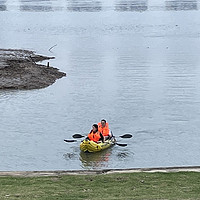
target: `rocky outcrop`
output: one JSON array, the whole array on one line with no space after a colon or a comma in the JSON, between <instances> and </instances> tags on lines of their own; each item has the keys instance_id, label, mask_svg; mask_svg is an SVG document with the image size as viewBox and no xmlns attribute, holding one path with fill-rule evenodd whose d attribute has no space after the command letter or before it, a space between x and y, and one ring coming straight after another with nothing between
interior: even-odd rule
<instances>
[{"instance_id":1,"label":"rocky outcrop","mask_svg":"<svg viewBox=\"0 0 200 200\"><path fill-rule=\"evenodd\" d=\"M35 89L44 88L54 83L57 79L61 78L66 75L65 73L61 72L56 68L39 64L37 64L37 62L50 59L52 59L55 57L47 57L45 56L37 55L32 51L22 50L4 49L0 49L0 89Z\"/></svg>"}]
</instances>

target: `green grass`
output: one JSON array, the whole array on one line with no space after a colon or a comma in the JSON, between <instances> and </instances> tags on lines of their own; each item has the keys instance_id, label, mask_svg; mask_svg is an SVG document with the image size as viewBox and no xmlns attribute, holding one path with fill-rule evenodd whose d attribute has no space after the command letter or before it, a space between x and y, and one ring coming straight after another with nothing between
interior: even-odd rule
<instances>
[{"instance_id":1,"label":"green grass","mask_svg":"<svg viewBox=\"0 0 200 200\"><path fill-rule=\"evenodd\" d=\"M171 200L176 199L200 199L200 173L190 172L180 172L176 173L133 173L121 174L87 175L65 175L57 177L36 177L32 178L28 177L0 177L0 200L9 199L13 199L11 200L20 199L26 200L39 199L51 200L55 199L64 200L76 200L83 199L100 200L104 199L109 200L120 199L124 200L141 199L167 199Z\"/></svg>"}]
</instances>

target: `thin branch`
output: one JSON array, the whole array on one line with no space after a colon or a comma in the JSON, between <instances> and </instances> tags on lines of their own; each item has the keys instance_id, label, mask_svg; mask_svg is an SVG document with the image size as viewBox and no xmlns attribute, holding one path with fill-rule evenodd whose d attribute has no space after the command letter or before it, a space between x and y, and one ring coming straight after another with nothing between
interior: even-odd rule
<instances>
[{"instance_id":1,"label":"thin branch","mask_svg":"<svg viewBox=\"0 0 200 200\"><path fill-rule=\"evenodd\" d=\"M49 49L50 53L52 49L56 46L58 45L56 44L54 45L50 48Z\"/></svg>"}]
</instances>

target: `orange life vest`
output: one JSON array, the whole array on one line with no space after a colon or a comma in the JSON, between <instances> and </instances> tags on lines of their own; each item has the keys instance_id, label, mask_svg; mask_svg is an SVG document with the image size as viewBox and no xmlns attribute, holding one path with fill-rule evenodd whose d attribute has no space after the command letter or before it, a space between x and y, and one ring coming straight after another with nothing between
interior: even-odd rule
<instances>
[{"instance_id":1,"label":"orange life vest","mask_svg":"<svg viewBox=\"0 0 200 200\"><path fill-rule=\"evenodd\" d=\"M107 122L106 123L105 127L102 127L101 122L98 123L98 128L99 132L101 132L103 136L108 136L109 134L109 126Z\"/></svg>"},{"instance_id":2,"label":"orange life vest","mask_svg":"<svg viewBox=\"0 0 200 200\"><path fill-rule=\"evenodd\" d=\"M93 141L96 142L98 142L101 137L100 134L101 133L97 131L95 134L92 130L88 135L88 138Z\"/></svg>"}]
</instances>

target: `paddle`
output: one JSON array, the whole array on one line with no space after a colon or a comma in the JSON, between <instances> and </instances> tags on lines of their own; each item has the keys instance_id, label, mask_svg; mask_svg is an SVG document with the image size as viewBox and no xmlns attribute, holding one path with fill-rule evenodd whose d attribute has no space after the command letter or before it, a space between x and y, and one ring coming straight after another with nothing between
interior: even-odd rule
<instances>
[{"instance_id":1,"label":"paddle","mask_svg":"<svg viewBox=\"0 0 200 200\"><path fill-rule=\"evenodd\" d=\"M127 146L127 144L115 143L116 144L119 146L123 146L123 147Z\"/></svg>"},{"instance_id":2,"label":"paddle","mask_svg":"<svg viewBox=\"0 0 200 200\"><path fill-rule=\"evenodd\" d=\"M130 134L125 134L121 136L118 137L125 138L131 138L133 136Z\"/></svg>"},{"instance_id":3,"label":"paddle","mask_svg":"<svg viewBox=\"0 0 200 200\"><path fill-rule=\"evenodd\" d=\"M81 138L86 136L79 134L75 134L71 137L76 138Z\"/></svg>"},{"instance_id":4,"label":"paddle","mask_svg":"<svg viewBox=\"0 0 200 200\"><path fill-rule=\"evenodd\" d=\"M70 140L66 139L63 141L68 142L76 142L78 140L72 140L74 139Z\"/></svg>"},{"instance_id":5,"label":"paddle","mask_svg":"<svg viewBox=\"0 0 200 200\"><path fill-rule=\"evenodd\" d=\"M76 142L78 140L74 140L72 139L73 140L66 139L63 141L68 142ZM125 147L126 145L127 147L127 144L115 143L116 145Z\"/></svg>"},{"instance_id":6,"label":"paddle","mask_svg":"<svg viewBox=\"0 0 200 200\"><path fill-rule=\"evenodd\" d=\"M133 136L130 134L125 134L121 136L118 137L125 138L131 138ZM75 134L71 137L76 138L81 138L86 136L79 134Z\"/></svg>"}]
</instances>

